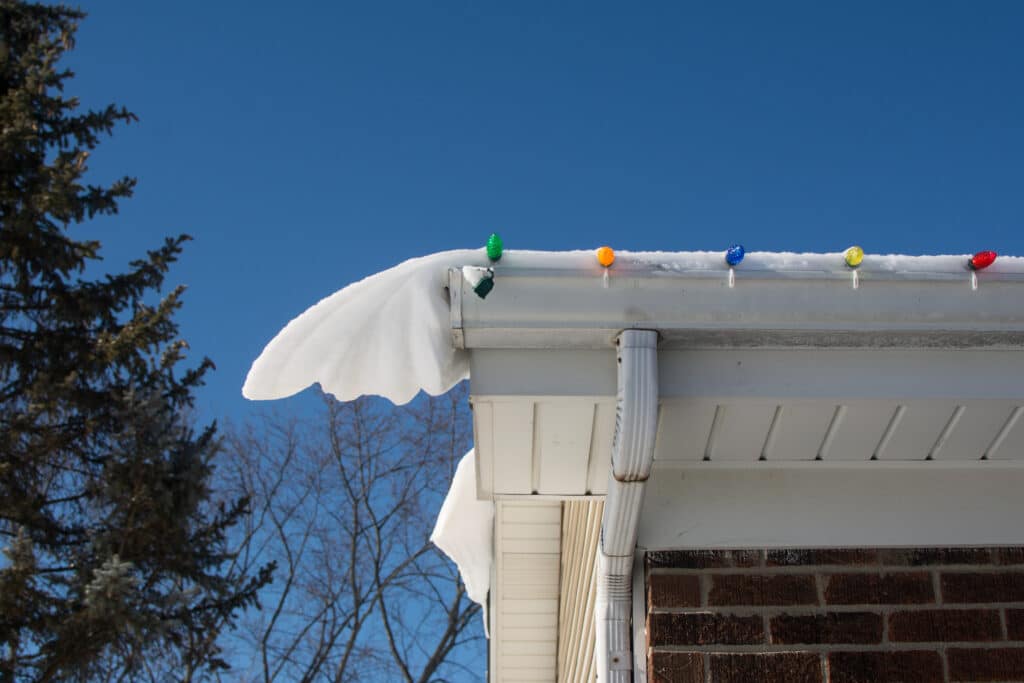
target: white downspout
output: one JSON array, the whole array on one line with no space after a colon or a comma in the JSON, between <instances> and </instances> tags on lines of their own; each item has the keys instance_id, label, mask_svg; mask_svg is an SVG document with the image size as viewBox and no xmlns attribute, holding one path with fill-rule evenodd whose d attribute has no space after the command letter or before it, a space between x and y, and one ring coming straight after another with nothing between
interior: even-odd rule
<instances>
[{"instance_id":1,"label":"white downspout","mask_svg":"<svg viewBox=\"0 0 1024 683\"><path fill-rule=\"evenodd\" d=\"M645 488L653 460L658 414L657 332L648 330L625 330L617 339L618 376L616 422L612 448L611 471L602 521L597 573L596 640L597 678L599 682L631 683L633 660L631 647L632 575L638 523Z\"/></svg>"}]
</instances>

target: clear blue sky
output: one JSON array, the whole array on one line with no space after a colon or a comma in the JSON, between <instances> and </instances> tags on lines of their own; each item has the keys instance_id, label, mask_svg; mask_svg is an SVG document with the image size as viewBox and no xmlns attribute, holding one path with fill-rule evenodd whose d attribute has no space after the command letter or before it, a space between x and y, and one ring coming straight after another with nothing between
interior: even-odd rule
<instances>
[{"instance_id":1,"label":"clear blue sky","mask_svg":"<svg viewBox=\"0 0 1024 683\"><path fill-rule=\"evenodd\" d=\"M211 356L218 366L199 402L204 415L243 417L249 408L239 391L250 362L287 320L342 286L418 254L479 245L496 229L510 248L577 249L608 243L620 249L717 250L739 241L752 250L839 251L855 242L876 253L969 253L985 248L1024 255L1024 49L1024 2L981 2L489 3L143 2L85 1L87 12L70 65L79 74L69 90L93 106L116 100L142 118L99 147L90 164L97 180L135 174L140 187L118 217L93 223L76 234L103 239L109 267L116 269L171 233L188 232L196 237L169 280L190 286L179 322L195 353Z\"/></svg>"}]
</instances>

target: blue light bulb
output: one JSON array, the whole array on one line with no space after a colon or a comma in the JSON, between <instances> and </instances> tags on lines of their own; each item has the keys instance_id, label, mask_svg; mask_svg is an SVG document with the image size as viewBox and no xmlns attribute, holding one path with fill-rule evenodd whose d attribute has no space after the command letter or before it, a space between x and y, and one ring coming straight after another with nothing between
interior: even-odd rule
<instances>
[{"instance_id":1,"label":"blue light bulb","mask_svg":"<svg viewBox=\"0 0 1024 683\"><path fill-rule=\"evenodd\" d=\"M745 248L741 245L737 244L730 247L725 254L725 260L729 266L736 266L742 261L745 255Z\"/></svg>"}]
</instances>

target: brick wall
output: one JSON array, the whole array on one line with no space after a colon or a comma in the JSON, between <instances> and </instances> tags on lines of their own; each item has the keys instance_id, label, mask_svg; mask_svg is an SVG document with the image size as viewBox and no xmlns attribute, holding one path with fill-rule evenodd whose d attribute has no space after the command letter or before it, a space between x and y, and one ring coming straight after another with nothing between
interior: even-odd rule
<instances>
[{"instance_id":1,"label":"brick wall","mask_svg":"<svg viewBox=\"0 0 1024 683\"><path fill-rule=\"evenodd\" d=\"M648 671L649 681L687 683L850 683L987 681L992 682L1024 681L1024 548L944 548L940 549L844 549L810 550L661 551L647 552Z\"/></svg>"}]
</instances>

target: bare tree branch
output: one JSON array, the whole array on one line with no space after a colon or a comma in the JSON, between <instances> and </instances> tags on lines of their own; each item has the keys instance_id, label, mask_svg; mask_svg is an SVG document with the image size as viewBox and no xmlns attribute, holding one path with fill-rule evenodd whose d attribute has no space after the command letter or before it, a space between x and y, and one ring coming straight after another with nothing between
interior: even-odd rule
<instances>
[{"instance_id":1,"label":"bare tree branch","mask_svg":"<svg viewBox=\"0 0 1024 683\"><path fill-rule=\"evenodd\" d=\"M263 591L264 612L246 620L235 658L249 658L244 680L312 682L316 681L403 680L409 683L445 680L480 680L484 672L472 666L483 660L479 606L469 600L452 564L427 540L458 460L468 450L471 429L464 385L441 397L424 397L398 408L372 398L343 404L325 397L321 414L304 420L270 414L259 423L229 430L227 446L232 494L248 496L252 503L239 538L235 560L242 568L275 560L279 568L274 584Z\"/></svg>"}]
</instances>

